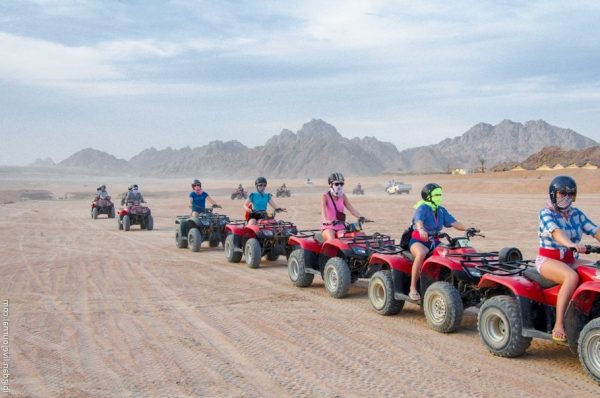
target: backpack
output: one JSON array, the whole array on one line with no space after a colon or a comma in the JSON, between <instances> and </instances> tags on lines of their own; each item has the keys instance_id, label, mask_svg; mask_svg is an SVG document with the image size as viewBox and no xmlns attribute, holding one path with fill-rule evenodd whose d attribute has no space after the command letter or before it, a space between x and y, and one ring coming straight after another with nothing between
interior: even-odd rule
<instances>
[{"instance_id":1,"label":"backpack","mask_svg":"<svg viewBox=\"0 0 600 398\"><path fill-rule=\"evenodd\" d=\"M400 240L400 247L405 250L409 250L409 245L412 235L413 229L413 225L411 222L411 224L402 234Z\"/></svg>"}]
</instances>

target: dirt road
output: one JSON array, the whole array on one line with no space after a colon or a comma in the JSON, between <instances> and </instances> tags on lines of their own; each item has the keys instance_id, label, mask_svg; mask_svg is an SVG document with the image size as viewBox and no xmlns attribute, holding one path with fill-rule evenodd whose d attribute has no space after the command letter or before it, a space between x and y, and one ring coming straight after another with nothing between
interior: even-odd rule
<instances>
[{"instance_id":1,"label":"dirt road","mask_svg":"<svg viewBox=\"0 0 600 398\"><path fill-rule=\"evenodd\" d=\"M29 201L0 206L0 299L9 299L10 349L10 390L14 396L112 397L117 396L237 396L250 397L315 396L322 397L485 396L599 396L600 387L584 374L577 357L566 348L535 339L525 356L515 359L493 358L479 341L474 310L467 311L460 331L445 336L429 329L420 307L408 304L399 316L383 317L371 310L366 291L367 281L358 281L348 298L336 300L328 296L319 277L311 288L299 289L290 283L284 258L256 269L226 262L221 246L210 250L203 245L200 254L174 247L174 215L185 213L185 199L147 192L147 198L155 216L155 231L118 231L116 221L105 219L91 220L86 200ZM544 201L544 195L522 194L456 193L447 197L447 206L462 222L480 227L488 237L474 242L477 248L489 250L516 243L529 256L536 250L536 212ZM416 195L391 197L367 191L367 196L352 198L356 207L377 222L368 228L398 236L410 219ZM318 194L303 192L277 202L290 210L285 216L307 229L319 221ZM592 218L600 221L600 211L596 210L600 194L581 195L577 202ZM241 201L230 201L225 194L213 196L223 204L225 214L240 214Z\"/></svg>"}]
</instances>

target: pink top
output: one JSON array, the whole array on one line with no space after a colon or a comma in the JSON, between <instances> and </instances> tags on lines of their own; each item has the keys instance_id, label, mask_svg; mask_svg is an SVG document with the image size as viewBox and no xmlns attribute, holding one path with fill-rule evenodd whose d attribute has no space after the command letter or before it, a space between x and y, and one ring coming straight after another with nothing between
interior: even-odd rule
<instances>
[{"instance_id":1,"label":"pink top","mask_svg":"<svg viewBox=\"0 0 600 398\"><path fill-rule=\"evenodd\" d=\"M345 224L342 222L334 225L330 224L332 221L336 220L336 208L337 206L337 211L341 212L345 212L344 199L344 193L338 197L332 194L330 197L328 191L323 194L326 201L325 214L325 218L322 220L323 224L329 224L327 225L322 225L321 230L327 229L340 230L345 229ZM335 208L333 204L332 199L334 199L335 203Z\"/></svg>"}]
</instances>

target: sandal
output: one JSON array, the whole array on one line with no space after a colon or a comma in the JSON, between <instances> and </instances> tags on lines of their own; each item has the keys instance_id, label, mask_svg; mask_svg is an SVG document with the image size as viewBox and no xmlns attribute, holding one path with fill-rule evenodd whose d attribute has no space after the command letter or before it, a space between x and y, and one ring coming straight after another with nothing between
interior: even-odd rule
<instances>
[{"instance_id":1,"label":"sandal","mask_svg":"<svg viewBox=\"0 0 600 398\"><path fill-rule=\"evenodd\" d=\"M409 295L408 295L411 300L416 301L420 301L421 299L421 297L419 293L417 292L410 292Z\"/></svg>"},{"instance_id":2,"label":"sandal","mask_svg":"<svg viewBox=\"0 0 600 398\"><path fill-rule=\"evenodd\" d=\"M553 330L552 333L552 338L553 342L560 344L565 345L567 344L567 340L565 332L558 330Z\"/></svg>"}]
</instances>

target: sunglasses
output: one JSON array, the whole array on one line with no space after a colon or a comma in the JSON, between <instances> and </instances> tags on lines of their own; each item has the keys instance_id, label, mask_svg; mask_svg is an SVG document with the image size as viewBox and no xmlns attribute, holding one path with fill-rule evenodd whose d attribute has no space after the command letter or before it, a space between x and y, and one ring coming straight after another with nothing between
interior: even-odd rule
<instances>
[{"instance_id":1,"label":"sunglasses","mask_svg":"<svg viewBox=\"0 0 600 398\"><path fill-rule=\"evenodd\" d=\"M344 182L335 182L331 184L334 186L344 186Z\"/></svg>"},{"instance_id":2,"label":"sunglasses","mask_svg":"<svg viewBox=\"0 0 600 398\"><path fill-rule=\"evenodd\" d=\"M571 191L567 191L561 190L563 191L558 191L559 194L563 196L567 196L574 197L576 194L576 192Z\"/></svg>"},{"instance_id":3,"label":"sunglasses","mask_svg":"<svg viewBox=\"0 0 600 398\"><path fill-rule=\"evenodd\" d=\"M443 195L441 194L434 194L430 196L434 197L440 197Z\"/></svg>"},{"instance_id":4,"label":"sunglasses","mask_svg":"<svg viewBox=\"0 0 600 398\"><path fill-rule=\"evenodd\" d=\"M266 184L257 184L257 187L266 187Z\"/></svg>"}]
</instances>

